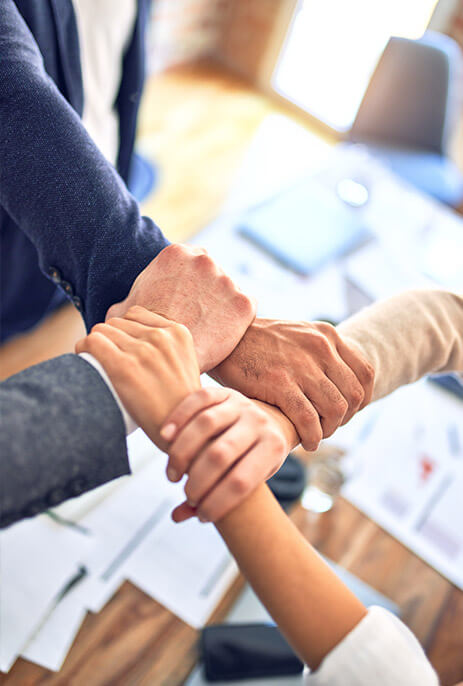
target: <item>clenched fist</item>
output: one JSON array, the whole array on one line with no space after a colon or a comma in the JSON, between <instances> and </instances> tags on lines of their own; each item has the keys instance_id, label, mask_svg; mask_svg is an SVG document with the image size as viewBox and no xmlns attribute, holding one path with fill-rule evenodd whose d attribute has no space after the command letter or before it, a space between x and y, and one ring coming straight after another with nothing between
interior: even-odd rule
<instances>
[{"instance_id":1,"label":"clenched fist","mask_svg":"<svg viewBox=\"0 0 463 686\"><path fill-rule=\"evenodd\" d=\"M108 309L107 318L122 317L131 305L140 305L167 318L182 324L188 328L192 335L201 372L208 371L225 359L237 345L255 317L255 303L238 289L232 281L202 248L173 244L163 250L137 277L126 299Z\"/></svg>"},{"instance_id":2,"label":"clenched fist","mask_svg":"<svg viewBox=\"0 0 463 686\"><path fill-rule=\"evenodd\" d=\"M256 319L232 354L213 371L212 375L223 384L236 389L248 396L278 407L293 423L306 450L315 450L322 438L330 436L340 425L345 423L360 409L371 401L374 382L374 370L357 349L345 342L334 327L324 322L295 322L264 319Z\"/></svg>"}]
</instances>

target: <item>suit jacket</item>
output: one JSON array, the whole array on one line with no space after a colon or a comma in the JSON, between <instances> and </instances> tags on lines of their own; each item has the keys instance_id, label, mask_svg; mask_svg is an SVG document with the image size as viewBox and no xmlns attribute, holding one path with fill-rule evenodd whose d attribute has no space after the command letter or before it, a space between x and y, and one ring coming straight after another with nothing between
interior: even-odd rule
<instances>
[{"instance_id":1,"label":"suit jacket","mask_svg":"<svg viewBox=\"0 0 463 686\"><path fill-rule=\"evenodd\" d=\"M130 472L126 446L125 427L121 413L106 383L93 367L77 355L65 355L30 368L0 383L0 527L5 527L23 518L35 515L61 502Z\"/></svg>"},{"instance_id":2,"label":"suit jacket","mask_svg":"<svg viewBox=\"0 0 463 686\"><path fill-rule=\"evenodd\" d=\"M135 277L168 242L150 219L141 217L138 206L123 182L129 173L138 107L143 85L143 45L150 0L138 0L138 12L133 38L124 59L121 85L117 100L120 123L119 174L103 157L85 131L80 120L83 104L83 94L77 28L71 0L1 0L0 23L0 173L1 305L1 340L32 327L45 314L68 297L81 312L88 327L103 319L108 306L126 296Z\"/></svg>"}]
</instances>

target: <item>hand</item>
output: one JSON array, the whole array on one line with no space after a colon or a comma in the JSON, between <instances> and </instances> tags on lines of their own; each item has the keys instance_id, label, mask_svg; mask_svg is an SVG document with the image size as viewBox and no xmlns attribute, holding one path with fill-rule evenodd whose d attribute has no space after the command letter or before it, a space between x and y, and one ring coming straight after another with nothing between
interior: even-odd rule
<instances>
[{"instance_id":1,"label":"hand","mask_svg":"<svg viewBox=\"0 0 463 686\"><path fill-rule=\"evenodd\" d=\"M178 522L197 514L201 521L217 521L227 514L249 495L255 488L273 475L279 468L289 452L290 448L285 427L286 418L282 417L282 425L278 420L280 413L272 409L269 414L257 403L230 389L205 388L189 395L167 418L161 431L161 436L171 443L167 449L169 456L167 475L173 481L178 481L186 472L189 476L184 489L188 500L173 511L173 519Z\"/></svg>"},{"instance_id":2,"label":"hand","mask_svg":"<svg viewBox=\"0 0 463 686\"><path fill-rule=\"evenodd\" d=\"M192 334L201 371L207 371L226 358L236 346L255 317L255 303L241 292L226 275L201 248L173 244L164 249L138 276L125 300L112 306L108 311L107 318L122 317L131 305L142 305L148 309L186 326Z\"/></svg>"},{"instance_id":3,"label":"hand","mask_svg":"<svg viewBox=\"0 0 463 686\"><path fill-rule=\"evenodd\" d=\"M113 318L104 323L95 325L90 333L76 344L76 353L87 352L94 356L103 366L128 413L143 429L153 442L164 448L159 432L160 426L166 417L184 398L200 387L199 370L192 337L187 328L135 305L130 308L123 318Z\"/></svg>"},{"instance_id":4,"label":"hand","mask_svg":"<svg viewBox=\"0 0 463 686\"><path fill-rule=\"evenodd\" d=\"M293 422L305 449L311 451L317 448L321 439L332 435L336 428L345 423L359 410L371 401L374 382L374 372L372 366L362 358L358 351L344 342L332 325L323 322L303 323L256 319L232 354L213 371L212 376L223 384L237 389L246 395L276 406Z\"/></svg>"}]
</instances>

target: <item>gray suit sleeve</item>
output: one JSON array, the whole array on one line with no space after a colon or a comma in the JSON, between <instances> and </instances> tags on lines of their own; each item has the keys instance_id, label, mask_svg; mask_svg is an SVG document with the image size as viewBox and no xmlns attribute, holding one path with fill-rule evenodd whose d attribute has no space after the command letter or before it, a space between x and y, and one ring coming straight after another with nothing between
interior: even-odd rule
<instances>
[{"instance_id":1,"label":"gray suit sleeve","mask_svg":"<svg viewBox=\"0 0 463 686\"><path fill-rule=\"evenodd\" d=\"M65 355L30 368L0 383L0 527L5 527L17 521L37 514L68 499L130 472L127 453L125 429L121 413L109 389L97 371L78 355Z\"/></svg>"}]
</instances>

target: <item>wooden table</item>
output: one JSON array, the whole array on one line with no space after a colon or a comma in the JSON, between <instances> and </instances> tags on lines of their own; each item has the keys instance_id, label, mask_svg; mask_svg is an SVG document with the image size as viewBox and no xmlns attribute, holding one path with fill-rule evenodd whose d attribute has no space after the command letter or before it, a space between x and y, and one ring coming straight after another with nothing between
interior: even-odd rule
<instances>
[{"instance_id":1,"label":"wooden table","mask_svg":"<svg viewBox=\"0 0 463 686\"><path fill-rule=\"evenodd\" d=\"M152 78L148 84L141 117L140 136L143 150L156 159L161 169L160 186L144 207L145 213L150 213L173 240L182 240L213 218L223 200L227 186L255 130L265 116L283 108L236 79L207 65L180 69ZM323 553L389 597L400 606L403 618L420 640L440 676L443 686L450 686L463 679L463 593L343 499L339 499L330 513L314 516L297 507L292 516L306 537ZM183 683L197 660L197 632L129 583L125 584L99 615L88 615L61 672L56 675L20 659L9 674L0 677L0 685L21 686L44 684L51 686L176 686ZM78 313L71 307L64 307L31 333L7 344L0 351L0 374L5 377L31 364L72 349L75 341L84 331ZM215 613L212 620L220 621L233 604L244 582L238 579Z\"/></svg>"}]
</instances>

